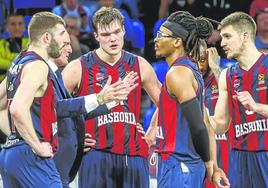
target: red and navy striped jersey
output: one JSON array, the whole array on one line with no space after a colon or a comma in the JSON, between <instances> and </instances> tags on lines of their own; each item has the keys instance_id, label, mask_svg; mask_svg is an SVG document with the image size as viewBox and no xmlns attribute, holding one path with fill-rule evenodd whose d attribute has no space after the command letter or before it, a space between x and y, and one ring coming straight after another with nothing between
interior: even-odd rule
<instances>
[{"instance_id":1,"label":"red and navy striped jersey","mask_svg":"<svg viewBox=\"0 0 268 188\"><path fill-rule=\"evenodd\" d=\"M214 74L210 74L204 81L205 87L204 98L205 106L208 112L209 116L213 116L214 114L215 107L218 99L219 93L218 84ZM220 168L222 168L227 175L228 172L228 165L230 146L228 142L229 138L228 137L228 131L227 133L220 135L215 135L217 147L217 160Z\"/></svg>"},{"instance_id":2,"label":"red and navy striped jersey","mask_svg":"<svg viewBox=\"0 0 268 188\"><path fill-rule=\"evenodd\" d=\"M55 152L57 148L57 128L56 111L55 106L56 108L56 99L55 94L52 83L50 79L50 75L54 73L49 69L50 71L47 79L48 81L48 86L45 92L43 97L35 97L31 106L30 109L31 116L34 128L40 141L50 142ZM34 61L41 60L45 62L42 58L35 53L30 51L26 52L23 52L19 54L13 62L7 73L7 93L8 105L10 106L13 98L20 84L21 73L23 69L26 64ZM10 126L12 134L17 136L15 138L21 138L15 127L14 122L11 118L10 111L9 113Z\"/></svg>"},{"instance_id":3,"label":"red and navy striped jersey","mask_svg":"<svg viewBox=\"0 0 268 188\"><path fill-rule=\"evenodd\" d=\"M109 74L112 78L112 83L116 82L119 78L123 78L131 71L137 72L139 76L138 87L132 91L128 96L128 100L122 102L111 110L109 114L100 115L93 119L86 121L85 125L86 133L90 133L96 141L95 148L118 154L124 154L136 156L137 155L147 157L148 155L148 147L141 134L137 130L136 125L140 115L141 89L142 85L138 57L126 51L122 51L121 58L112 66L107 63L102 61L98 56L94 50L80 57L82 68L82 78L79 90L77 95L82 96L100 92L107 81Z\"/></svg>"},{"instance_id":4,"label":"red and navy striped jersey","mask_svg":"<svg viewBox=\"0 0 268 188\"><path fill-rule=\"evenodd\" d=\"M268 150L268 119L263 116L262 115L246 109L235 97L237 92L242 91L248 91L257 103L268 104L267 96L268 97L267 89L268 79L268 56L263 54L262 54L255 64L247 71L240 68L239 64L235 64L228 68L226 74L226 79L228 94L229 112L232 119L229 131L231 144L231 147L238 150L257 151Z\"/></svg>"},{"instance_id":5,"label":"red and navy striped jersey","mask_svg":"<svg viewBox=\"0 0 268 188\"><path fill-rule=\"evenodd\" d=\"M158 108L159 108L158 122L157 135L158 152L160 152L164 161L170 156L174 157L182 161L197 160L201 160L200 156L196 152L192 141L191 134L189 128L188 122L184 116L181 110L181 105L178 101L176 97L169 94L167 90L166 81L162 85ZM193 63L191 59L185 56L179 58L173 63L171 67L178 66L184 66L190 69L193 73L198 84L198 89L196 92L196 96L199 101L201 110L203 113L203 89L204 85L202 77L195 63Z\"/></svg>"}]
</instances>

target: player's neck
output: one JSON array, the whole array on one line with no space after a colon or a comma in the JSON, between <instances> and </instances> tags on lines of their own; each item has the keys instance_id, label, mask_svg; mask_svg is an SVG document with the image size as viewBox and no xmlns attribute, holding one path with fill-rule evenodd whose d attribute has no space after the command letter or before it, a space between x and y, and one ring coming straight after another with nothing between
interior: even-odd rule
<instances>
[{"instance_id":1,"label":"player's neck","mask_svg":"<svg viewBox=\"0 0 268 188\"><path fill-rule=\"evenodd\" d=\"M245 50L245 52L237 59L240 66L242 68L245 70L249 70L258 60L260 57L262 53L257 50L258 49L254 49L246 48L250 51Z\"/></svg>"},{"instance_id":2,"label":"player's neck","mask_svg":"<svg viewBox=\"0 0 268 188\"><path fill-rule=\"evenodd\" d=\"M29 45L27 52L28 51L32 51L39 55L41 57L46 61L47 61L49 57L48 58L47 50L39 47L35 45L31 45L33 44Z\"/></svg>"},{"instance_id":3,"label":"player's neck","mask_svg":"<svg viewBox=\"0 0 268 188\"><path fill-rule=\"evenodd\" d=\"M96 50L96 53L101 60L106 63L110 65L114 65L121 57L122 53L122 51L119 51L121 52L115 55L112 55L107 53L103 50L100 48Z\"/></svg>"}]
</instances>

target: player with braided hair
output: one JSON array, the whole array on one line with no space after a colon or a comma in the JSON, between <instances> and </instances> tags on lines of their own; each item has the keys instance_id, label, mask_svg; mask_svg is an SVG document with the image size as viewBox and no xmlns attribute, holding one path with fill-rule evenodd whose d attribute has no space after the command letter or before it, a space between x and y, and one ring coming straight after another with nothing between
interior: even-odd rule
<instances>
[{"instance_id":1,"label":"player with braided hair","mask_svg":"<svg viewBox=\"0 0 268 188\"><path fill-rule=\"evenodd\" d=\"M159 109L157 133L156 133L160 158L158 177L158 187L186 187L202 187L206 170L209 176L212 176L213 167L213 163L210 157L210 141L215 145L215 140L213 131L210 127L205 125L203 115L203 89L204 85L202 77L194 60L197 61L200 59L200 49L201 41L208 39L213 29L212 25L205 17L194 17L188 12L182 11L178 11L171 14L166 21L161 26L154 41L155 45L156 55L165 58L170 68L166 76L165 81L162 87L158 107Z\"/></svg>"}]
</instances>

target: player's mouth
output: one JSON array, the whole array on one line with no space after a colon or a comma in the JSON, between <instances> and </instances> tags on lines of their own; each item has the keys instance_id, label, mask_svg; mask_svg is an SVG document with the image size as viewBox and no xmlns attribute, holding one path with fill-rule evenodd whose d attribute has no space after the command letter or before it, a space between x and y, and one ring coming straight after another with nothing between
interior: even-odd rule
<instances>
[{"instance_id":1,"label":"player's mouth","mask_svg":"<svg viewBox=\"0 0 268 188\"><path fill-rule=\"evenodd\" d=\"M113 50L118 48L118 45L116 44L114 44L110 46L111 50L112 48Z\"/></svg>"}]
</instances>

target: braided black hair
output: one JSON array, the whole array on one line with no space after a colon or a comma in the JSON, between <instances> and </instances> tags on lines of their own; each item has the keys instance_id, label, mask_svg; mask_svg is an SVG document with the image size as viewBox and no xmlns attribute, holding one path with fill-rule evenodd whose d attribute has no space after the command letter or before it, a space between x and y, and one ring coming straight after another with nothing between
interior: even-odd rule
<instances>
[{"instance_id":1,"label":"braided black hair","mask_svg":"<svg viewBox=\"0 0 268 188\"><path fill-rule=\"evenodd\" d=\"M200 44L200 40L207 40L210 36L213 30L213 26L209 20L208 19L201 16L197 17L192 16L189 12L185 11L177 11L173 13L168 17L168 21L176 23L180 25L186 29L189 33L189 34L186 40L184 42L183 40L185 49L187 55L191 55L194 59L199 60L200 58L200 52L199 48Z\"/></svg>"}]
</instances>

